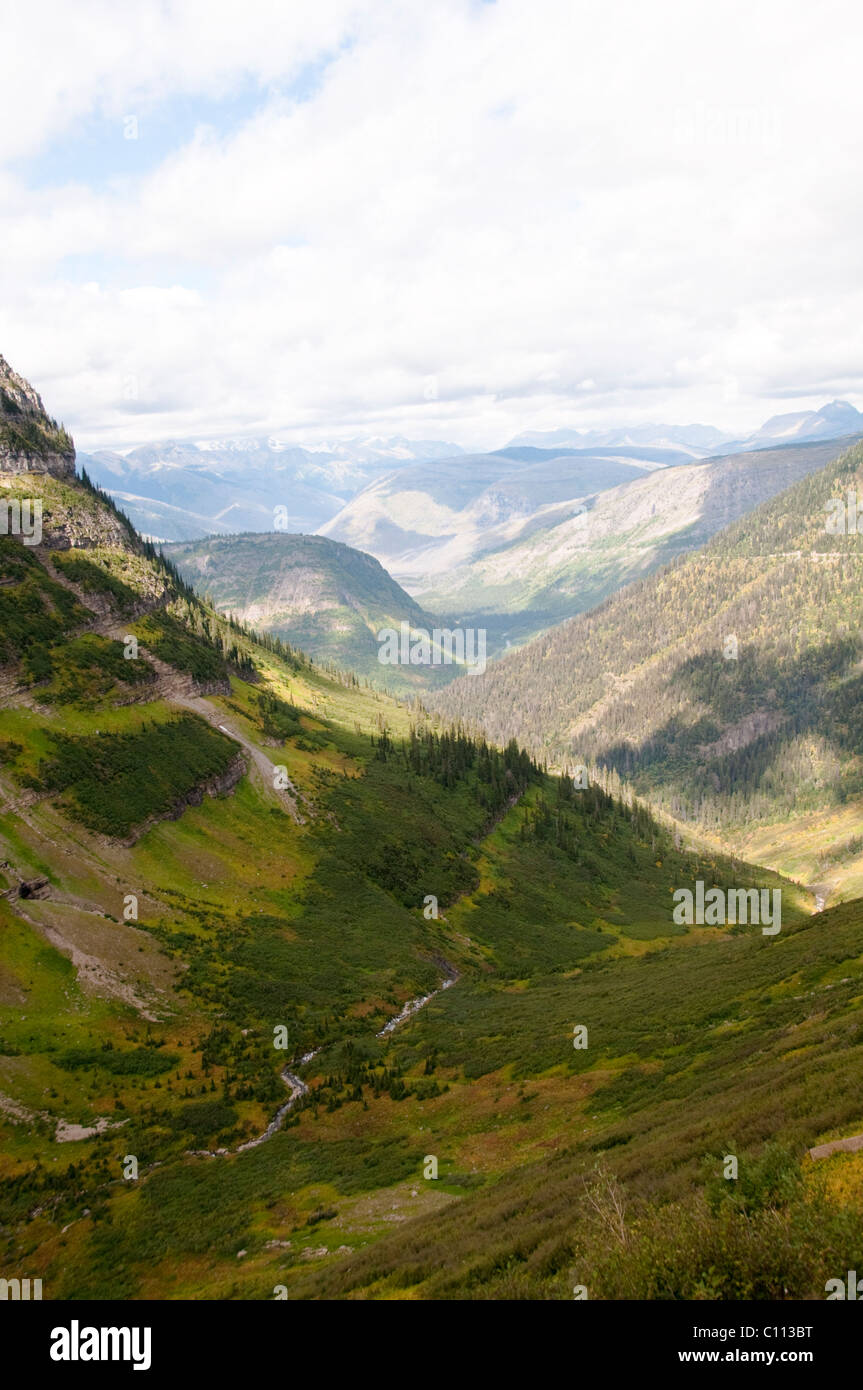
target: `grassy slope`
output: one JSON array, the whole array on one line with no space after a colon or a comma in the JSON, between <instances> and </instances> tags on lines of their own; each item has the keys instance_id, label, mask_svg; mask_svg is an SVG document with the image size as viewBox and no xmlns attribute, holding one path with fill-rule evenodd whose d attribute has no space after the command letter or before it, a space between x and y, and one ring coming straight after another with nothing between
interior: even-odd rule
<instances>
[{"instance_id":1,"label":"grassy slope","mask_svg":"<svg viewBox=\"0 0 863 1390\"><path fill-rule=\"evenodd\" d=\"M824 1261L856 1267L859 1218L855 1193L839 1182L824 1213L800 1184L802 1147L860 1124L851 1078L857 1046L861 921L852 909L811 919L811 902L786 884L781 937L672 925L670 892L700 876L725 885L779 881L713 853L694 860L650 819L591 790L562 796L556 780L533 773L524 796L496 821L508 781L457 750L413 753L407 709L223 631L255 659L255 683L232 676L224 692L207 698L218 719L286 768L303 799L304 823L297 825L254 769L229 797L208 797L175 820L158 820L133 845L87 829L72 803L27 793L19 774L50 754L58 730L72 739L161 727L180 713L166 689L86 690L79 699L44 704L21 664L0 667L7 702L0 713L0 741L21 749L0 770L5 879L47 877L47 895L0 903L0 1092L35 1119L0 1113L0 1242L4 1271L44 1277L46 1297L270 1297L281 1282L296 1296L569 1296L573 1274L584 1274L595 1296L618 1293L647 1269L644 1244L668 1201L688 1203L687 1221L727 1221L701 1209L706 1169L724 1144L740 1152L752 1213L730 1212L751 1265L761 1250L760 1214L775 1207L794 1233L816 1218L834 1241L816 1259L778 1251L758 1292L776 1293L776 1280L813 1297ZM631 1193L633 1262L588 1263L598 1219L580 1180L602 1154L606 1185L616 1167ZM189 1158L188 1148L230 1146L260 1132L287 1095L278 1074L286 1058L322 1047L304 1071L312 1093L270 1142L237 1157ZM142 553L117 542L87 556L151 600L169 580ZM394 1035L375 1036L404 1001L438 985L445 960L461 979ZM125 1121L121 1128L58 1144L58 1120L89 1127L100 1118ZM674 1264L668 1288L687 1291L703 1274L700 1255ZM114 522L90 496L68 488L67 514L92 503L103 542ZM737 1265L717 1259L720 1295L739 1293ZM760 1151L777 1134L792 1150L780 1161ZM573 1024L588 1025L589 1050L572 1049ZM125 894L139 896L139 921L122 920ZM275 1025L289 1027L289 1053L272 1047ZM440 897L441 919L422 916L426 893ZM139 1158L138 1182L121 1177L126 1154ZM438 1180L423 1178L426 1156L439 1158ZM122 595L101 593L116 618ZM77 586L74 597L85 608L94 591ZM287 733L274 744L274 717Z\"/></svg>"}]
</instances>

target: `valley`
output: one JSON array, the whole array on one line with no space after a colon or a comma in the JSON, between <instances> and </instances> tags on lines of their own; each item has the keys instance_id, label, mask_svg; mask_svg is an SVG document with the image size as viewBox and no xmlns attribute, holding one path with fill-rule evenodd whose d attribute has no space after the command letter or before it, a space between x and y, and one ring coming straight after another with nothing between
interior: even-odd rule
<instances>
[{"instance_id":1,"label":"valley","mask_svg":"<svg viewBox=\"0 0 863 1390\"><path fill-rule=\"evenodd\" d=\"M808 1150L860 1132L859 1051L863 1030L863 919L857 902L817 893L707 832L684 837L658 797L656 814L632 794L625 767L583 742L586 783L545 765L549 750L527 729L492 739L310 659L296 646L217 611L93 484L60 470L38 474L44 533L38 546L0 536L0 1259L9 1276L39 1278L49 1299L571 1299L574 1285L596 1298L817 1298L834 1270L861 1258L860 1152L840 1149L814 1163ZM694 885L780 895L782 928L675 920L675 894ZM579 654L568 686L587 713L603 665ZM24 468L1 475L2 500L32 496L38 472ZM798 505L770 514L770 544L804 544L780 518L810 514ZM645 639L620 622L607 629L621 659ZM820 596L828 567L807 566L801 595ZM740 1162L736 1187L721 1178L728 1153ZM493 683L519 653L474 680ZM773 682L789 686L779 652ZM721 573L734 581L733 545ZM839 677L851 649L836 647Z\"/></svg>"},{"instance_id":2,"label":"valley","mask_svg":"<svg viewBox=\"0 0 863 1390\"><path fill-rule=\"evenodd\" d=\"M5 1360L63 1376L134 1371L216 1385L276 1379L324 1326L328 1352L351 1346L360 1305L380 1305L388 1339L436 1307L473 1322L479 1303L533 1364L552 1308L603 1383L714 1365L803 1368L829 1385L849 1376L857 1348L855 1313L825 1304L863 1302L863 390L857 298L862 269L860 5L764 0L755 5L487 0L316 3L47 0L6 7L0 50L0 227L0 1310L11 1307Z\"/></svg>"},{"instance_id":3,"label":"valley","mask_svg":"<svg viewBox=\"0 0 863 1390\"><path fill-rule=\"evenodd\" d=\"M376 633L405 621L426 632L436 625L483 629L489 658L496 659L684 554L700 549L712 536L765 501L839 457L854 440L842 438L790 444L693 462L688 454L667 448L622 446L623 455L608 447L593 456L520 446L492 455L409 465L367 487L315 536L262 531L164 546L189 583L209 596L218 609L292 642L318 659L403 695L446 684L458 673L425 667L380 668Z\"/></svg>"}]
</instances>

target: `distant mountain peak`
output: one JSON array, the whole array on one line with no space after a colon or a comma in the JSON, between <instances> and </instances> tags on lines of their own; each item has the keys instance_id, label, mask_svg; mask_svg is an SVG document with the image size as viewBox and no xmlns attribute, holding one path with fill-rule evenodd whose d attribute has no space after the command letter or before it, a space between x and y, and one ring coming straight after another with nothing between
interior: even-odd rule
<instances>
[{"instance_id":1,"label":"distant mountain peak","mask_svg":"<svg viewBox=\"0 0 863 1390\"><path fill-rule=\"evenodd\" d=\"M846 401L834 400L820 409L819 414L825 418L839 418L843 420L848 418L859 419L861 415L852 404Z\"/></svg>"},{"instance_id":2,"label":"distant mountain peak","mask_svg":"<svg viewBox=\"0 0 863 1390\"><path fill-rule=\"evenodd\" d=\"M805 410L771 417L747 442L751 444L777 440L794 441L810 441L860 433L863 429L863 414L847 401L834 400L814 410Z\"/></svg>"}]
</instances>

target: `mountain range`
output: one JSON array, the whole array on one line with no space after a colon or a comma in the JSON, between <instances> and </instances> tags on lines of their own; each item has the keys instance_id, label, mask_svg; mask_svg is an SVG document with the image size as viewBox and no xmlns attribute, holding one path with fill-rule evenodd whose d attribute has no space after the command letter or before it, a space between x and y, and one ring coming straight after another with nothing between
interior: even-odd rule
<instances>
[{"instance_id":1,"label":"mountain range","mask_svg":"<svg viewBox=\"0 0 863 1390\"><path fill-rule=\"evenodd\" d=\"M3 366L0 427L9 429L0 500L9 518L34 494L43 506L41 537L0 534L0 1259L5 1279L40 1279L47 1299L566 1299L581 1287L594 1299L820 1298L836 1270L859 1267L861 1154L842 1150L859 1125L858 1083L863 990L860 902L825 908L800 884L707 842L692 844L627 790L641 773L687 794L692 736L669 759L647 753L641 730L669 732L670 689L710 703L713 742L758 722L785 742L771 749L772 788L744 766L741 797L784 800L783 755L801 765L817 736L824 776L806 795L857 797L856 671L859 559L851 545L825 545L813 512L863 476L860 450L799 484L672 568L637 585L556 633L564 646L526 647L476 683L535 668L524 741L552 747L555 701L566 696L565 721L585 710L583 736L562 741L591 759L591 777L555 775L511 740L505 749L311 662L301 651L216 612L92 482L75 476L72 443ZM776 932L744 920L689 924L672 910L682 891L731 893L773 901ZM736 683L710 659L732 616L740 634ZM358 560L330 542L267 536L238 543L316 545L349 576ZM647 677L655 649L665 677L625 706L627 686ZM716 750L709 765L717 824L728 796ZM367 556L361 580L389 603L397 599ZM600 732L597 695L625 702ZM723 1180L728 1152L740 1163L737 1183Z\"/></svg>"},{"instance_id":2,"label":"mountain range","mask_svg":"<svg viewBox=\"0 0 863 1390\"><path fill-rule=\"evenodd\" d=\"M104 450L80 455L80 463L91 479L111 494L142 533L164 540L183 540L253 529L267 532L277 526L297 532L314 531L336 513L348 499L381 474L419 459L450 457L460 452L458 446L432 441L413 443L402 438L361 438L312 449L297 447L273 437L176 441L140 446L125 453Z\"/></svg>"},{"instance_id":3,"label":"mountain range","mask_svg":"<svg viewBox=\"0 0 863 1390\"><path fill-rule=\"evenodd\" d=\"M688 449L696 456L728 452L737 449L757 448L772 443L826 439L863 432L863 414L848 402L835 400L817 409L773 416L756 430L740 438L711 426L693 424L686 426L657 424L639 425L607 430L580 431L565 429L523 432L510 443L555 447L562 445L586 447L600 445L650 445Z\"/></svg>"},{"instance_id":4,"label":"mountain range","mask_svg":"<svg viewBox=\"0 0 863 1390\"><path fill-rule=\"evenodd\" d=\"M846 448L849 440L831 440L728 455L695 463L685 461L648 468L619 456L565 456L538 463L509 457L480 459L466 478L455 464L417 465L369 486L322 530L328 535L374 554L423 607L487 628L494 654L592 606L624 584L642 576L681 553L699 547L717 531L800 478L821 468Z\"/></svg>"},{"instance_id":5,"label":"mountain range","mask_svg":"<svg viewBox=\"0 0 863 1390\"><path fill-rule=\"evenodd\" d=\"M402 437L362 437L305 447L274 436L178 440L80 454L80 460L89 477L113 496L143 533L168 542L252 530L271 531L279 523L292 532L322 531L352 499L382 478L418 463L463 458L462 476L484 467L488 486L494 484L494 465L483 464L455 444L432 440L412 441ZM772 418L746 439L738 440L710 426L639 425L602 431L555 430L518 435L507 447L479 459L506 457L513 449L522 451L522 462L531 462L523 449L538 445L545 451L532 459L537 464L559 457L602 457L608 451L630 466L648 468L791 441L807 442L863 432L863 416L847 403L835 402L819 410ZM350 513L329 534L364 548L360 541L345 533L353 524ZM537 505L550 490L536 480ZM377 555L389 568L390 551ZM445 476L459 478L459 470L450 468ZM533 492L529 479L524 480L530 498Z\"/></svg>"},{"instance_id":6,"label":"mountain range","mask_svg":"<svg viewBox=\"0 0 863 1390\"><path fill-rule=\"evenodd\" d=\"M447 683L458 667L381 667L377 634L404 621L428 631L436 624L482 631L490 659L596 604L626 584L703 545L713 534L843 453L850 440L785 445L694 462L666 451L641 449L639 462L612 450L561 456L526 445L508 447L500 453L409 465L369 486L315 537L255 532L165 546L187 580L209 596L217 607L303 648L317 658L404 693Z\"/></svg>"},{"instance_id":7,"label":"mountain range","mask_svg":"<svg viewBox=\"0 0 863 1390\"><path fill-rule=\"evenodd\" d=\"M768 421L753 437L710 456L692 457L717 447L720 433L701 426L640 428L581 436L561 430L554 435L556 447L542 448L523 439L493 453L409 465L370 483L319 529L322 534L375 556L424 609L485 629L492 657L595 604L626 583L650 573L677 554L700 547L713 534L757 505L839 455L863 430L863 416L848 404L835 403L820 410ZM859 431L834 437L839 430Z\"/></svg>"}]
</instances>

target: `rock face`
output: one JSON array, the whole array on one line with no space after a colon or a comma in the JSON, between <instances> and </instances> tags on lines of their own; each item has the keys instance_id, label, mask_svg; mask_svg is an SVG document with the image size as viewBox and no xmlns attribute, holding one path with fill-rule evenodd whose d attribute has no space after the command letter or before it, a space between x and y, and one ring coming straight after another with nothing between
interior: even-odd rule
<instances>
[{"instance_id":1,"label":"rock face","mask_svg":"<svg viewBox=\"0 0 863 1390\"><path fill-rule=\"evenodd\" d=\"M0 355L0 473L22 474L27 473L47 473L59 478L72 478L75 472L75 451L73 441L64 428L47 415L40 397L28 382L12 369Z\"/></svg>"}]
</instances>

